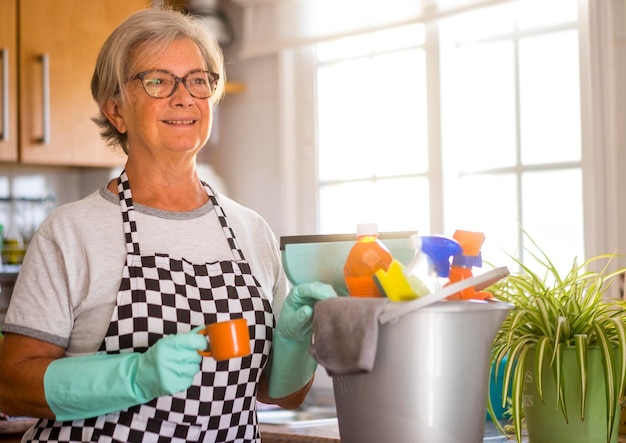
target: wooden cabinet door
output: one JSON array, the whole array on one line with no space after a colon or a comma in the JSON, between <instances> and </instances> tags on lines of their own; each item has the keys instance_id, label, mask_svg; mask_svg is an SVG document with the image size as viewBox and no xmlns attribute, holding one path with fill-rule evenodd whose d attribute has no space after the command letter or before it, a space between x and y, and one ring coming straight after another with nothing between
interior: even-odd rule
<instances>
[{"instance_id":1,"label":"wooden cabinet door","mask_svg":"<svg viewBox=\"0 0 626 443\"><path fill-rule=\"evenodd\" d=\"M90 120L97 112L97 107L91 96L90 83L97 55L104 41L113 29L131 13L149 6L149 0L19 0L20 88L20 159L22 163L33 164L91 166L112 166L124 164L125 154L115 153L101 141L98 127Z\"/></svg>"},{"instance_id":2,"label":"wooden cabinet door","mask_svg":"<svg viewBox=\"0 0 626 443\"><path fill-rule=\"evenodd\" d=\"M17 39L17 0L0 0L0 161L8 161L15 162L18 158L18 129L17 125L18 117L17 104L18 100L17 77L18 72Z\"/></svg>"}]
</instances>

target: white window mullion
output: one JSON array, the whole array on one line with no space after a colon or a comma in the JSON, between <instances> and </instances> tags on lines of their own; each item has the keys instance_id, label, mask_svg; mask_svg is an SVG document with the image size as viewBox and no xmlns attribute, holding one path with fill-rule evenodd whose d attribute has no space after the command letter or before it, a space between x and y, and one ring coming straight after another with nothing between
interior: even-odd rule
<instances>
[{"instance_id":1,"label":"white window mullion","mask_svg":"<svg viewBox=\"0 0 626 443\"><path fill-rule=\"evenodd\" d=\"M430 231L434 233L444 233L444 199L442 165L442 142L441 119L441 73L438 23L434 22L426 25L426 41L425 45L426 57L427 102L428 110L428 142L429 146L428 153L429 162L428 169L430 204Z\"/></svg>"}]
</instances>

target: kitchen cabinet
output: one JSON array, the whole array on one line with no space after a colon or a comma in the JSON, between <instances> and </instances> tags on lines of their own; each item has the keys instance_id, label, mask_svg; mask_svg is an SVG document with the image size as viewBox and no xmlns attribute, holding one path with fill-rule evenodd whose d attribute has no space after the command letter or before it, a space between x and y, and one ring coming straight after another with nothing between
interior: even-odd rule
<instances>
[{"instance_id":1,"label":"kitchen cabinet","mask_svg":"<svg viewBox=\"0 0 626 443\"><path fill-rule=\"evenodd\" d=\"M15 18L17 14L17 0L0 0L0 161L16 161L18 157L17 106L17 59L17 23Z\"/></svg>"},{"instance_id":2,"label":"kitchen cabinet","mask_svg":"<svg viewBox=\"0 0 626 443\"><path fill-rule=\"evenodd\" d=\"M15 39L6 28L16 30L19 49L19 101L17 105L19 109L19 161L24 164L92 166L111 166L124 164L125 155L114 152L101 140L98 127L90 120L97 112L97 107L91 96L90 83L97 55L102 44L111 31L131 13L150 6L150 0L0 0L3 9L0 15L0 43L4 38L13 43ZM13 97L15 85L11 83L9 98ZM9 56L16 51L9 49ZM13 109L9 115L16 115Z\"/></svg>"}]
</instances>

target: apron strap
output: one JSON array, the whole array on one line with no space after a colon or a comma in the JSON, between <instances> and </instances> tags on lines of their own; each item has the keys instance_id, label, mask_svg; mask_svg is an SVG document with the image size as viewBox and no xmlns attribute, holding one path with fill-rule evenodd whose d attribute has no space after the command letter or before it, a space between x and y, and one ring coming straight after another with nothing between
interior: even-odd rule
<instances>
[{"instance_id":1,"label":"apron strap","mask_svg":"<svg viewBox=\"0 0 626 443\"><path fill-rule=\"evenodd\" d=\"M127 254L138 255L140 254L139 242L134 210L134 205L127 175L124 169L118 179L118 193L123 222L125 237Z\"/></svg>"},{"instance_id":2,"label":"apron strap","mask_svg":"<svg viewBox=\"0 0 626 443\"><path fill-rule=\"evenodd\" d=\"M234 233L228 222L226 215L219 203L213 191L209 185L202 181L202 183L214 207L218 220L233 254L234 260L238 262L246 261L243 253L239 246Z\"/></svg>"}]
</instances>

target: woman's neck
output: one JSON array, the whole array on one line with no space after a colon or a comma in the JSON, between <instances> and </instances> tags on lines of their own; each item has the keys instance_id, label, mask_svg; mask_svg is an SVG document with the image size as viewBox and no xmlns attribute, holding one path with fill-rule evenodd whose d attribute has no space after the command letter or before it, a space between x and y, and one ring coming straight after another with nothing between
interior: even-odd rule
<instances>
[{"instance_id":1,"label":"woman's neck","mask_svg":"<svg viewBox=\"0 0 626 443\"><path fill-rule=\"evenodd\" d=\"M198 176L194 165L186 170L177 169L159 170L155 169L139 170L127 164L126 172L130 184L133 202L156 209L180 212L194 210L208 202L208 196ZM117 180L113 180L108 186L111 191L117 194Z\"/></svg>"}]
</instances>

